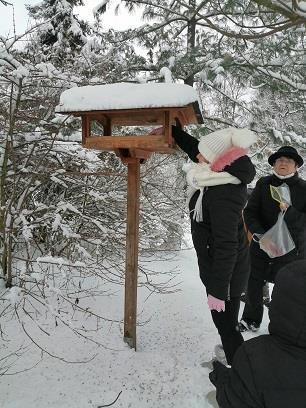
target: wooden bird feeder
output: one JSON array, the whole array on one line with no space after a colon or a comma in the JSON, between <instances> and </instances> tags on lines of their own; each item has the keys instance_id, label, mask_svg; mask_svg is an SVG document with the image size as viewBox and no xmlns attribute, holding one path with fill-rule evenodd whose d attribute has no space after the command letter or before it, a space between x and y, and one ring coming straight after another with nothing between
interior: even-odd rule
<instances>
[{"instance_id":1,"label":"wooden bird feeder","mask_svg":"<svg viewBox=\"0 0 306 408\"><path fill-rule=\"evenodd\" d=\"M176 149L171 130L173 124L180 126L196 123L203 123L197 99L196 91L192 87L182 84L168 84L164 83L142 84L115 83L117 84L78 87L67 90L61 96L60 103L56 109L56 113L69 114L82 118L82 145L86 148L107 151L114 151L128 167L127 204L126 255L124 329L124 340L136 351L137 294L138 262L139 200L140 172L140 163L144 162L153 152L169 154L174 153ZM164 127L163 135L113 135L113 129L118 126ZM97 127L102 130L101 135L97 135Z\"/></svg>"}]
</instances>

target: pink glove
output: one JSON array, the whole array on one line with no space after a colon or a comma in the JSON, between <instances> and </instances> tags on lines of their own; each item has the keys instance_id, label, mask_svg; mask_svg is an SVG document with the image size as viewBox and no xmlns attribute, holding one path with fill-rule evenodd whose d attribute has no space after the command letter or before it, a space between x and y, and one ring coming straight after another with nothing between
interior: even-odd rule
<instances>
[{"instance_id":1,"label":"pink glove","mask_svg":"<svg viewBox=\"0 0 306 408\"><path fill-rule=\"evenodd\" d=\"M216 310L217 312L224 311L225 311L225 301L223 300L221 300L209 294L208 293L208 298L207 302L210 310Z\"/></svg>"}]
</instances>

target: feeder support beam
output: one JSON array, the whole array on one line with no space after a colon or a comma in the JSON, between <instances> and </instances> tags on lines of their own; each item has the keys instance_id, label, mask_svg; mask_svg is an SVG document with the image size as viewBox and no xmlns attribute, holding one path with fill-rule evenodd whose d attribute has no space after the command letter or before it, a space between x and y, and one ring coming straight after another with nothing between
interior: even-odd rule
<instances>
[{"instance_id":1,"label":"feeder support beam","mask_svg":"<svg viewBox=\"0 0 306 408\"><path fill-rule=\"evenodd\" d=\"M138 252L139 230L139 203L140 171L140 158L129 158L128 163L128 177L127 200L127 218L126 241L126 259L125 292L124 329L124 341L132 348L136 349L136 340L137 294L138 266Z\"/></svg>"}]
</instances>

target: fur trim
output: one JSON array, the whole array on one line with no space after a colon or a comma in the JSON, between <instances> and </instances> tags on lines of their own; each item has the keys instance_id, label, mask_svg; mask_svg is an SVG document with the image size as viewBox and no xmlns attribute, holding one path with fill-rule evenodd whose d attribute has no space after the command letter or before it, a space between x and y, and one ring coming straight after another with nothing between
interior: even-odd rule
<instances>
[{"instance_id":1,"label":"fur trim","mask_svg":"<svg viewBox=\"0 0 306 408\"><path fill-rule=\"evenodd\" d=\"M234 146L224 152L215 158L215 159L211 164L211 170L215 172L219 172L224 170L223 169L228 165L229 165L239 158L247 154L247 150L246 148L238 147Z\"/></svg>"}]
</instances>

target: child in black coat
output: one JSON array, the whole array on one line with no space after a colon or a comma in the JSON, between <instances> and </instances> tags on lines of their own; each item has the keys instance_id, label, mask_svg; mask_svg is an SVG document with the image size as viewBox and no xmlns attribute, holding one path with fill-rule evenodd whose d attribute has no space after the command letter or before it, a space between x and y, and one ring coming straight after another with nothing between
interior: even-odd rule
<instances>
[{"instance_id":1,"label":"child in black coat","mask_svg":"<svg viewBox=\"0 0 306 408\"><path fill-rule=\"evenodd\" d=\"M256 337L243 343L236 352L231 369L218 362L214 362L214 369L209 376L211 381L216 387L216 397L220 408L288 408L294 407L301 408L306 407L306 260L298 260L283 267L277 275L269 310L270 323L269 328L270 334Z\"/></svg>"}]
</instances>

